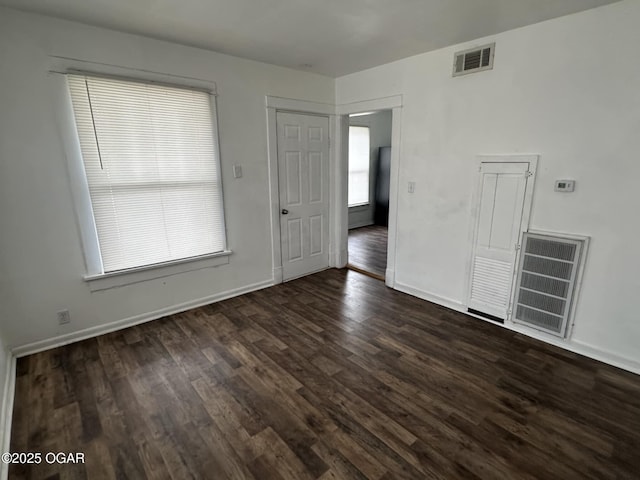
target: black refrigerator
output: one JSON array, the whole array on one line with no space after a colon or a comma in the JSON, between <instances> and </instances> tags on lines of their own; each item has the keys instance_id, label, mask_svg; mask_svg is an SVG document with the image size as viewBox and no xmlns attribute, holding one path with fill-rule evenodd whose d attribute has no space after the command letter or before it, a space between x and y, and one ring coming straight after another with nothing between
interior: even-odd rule
<instances>
[{"instance_id":1,"label":"black refrigerator","mask_svg":"<svg viewBox=\"0 0 640 480\"><path fill-rule=\"evenodd\" d=\"M390 172L390 163L391 147L380 147L378 150L378 156L375 191L375 201L374 220L376 225L388 226L389 198Z\"/></svg>"}]
</instances>

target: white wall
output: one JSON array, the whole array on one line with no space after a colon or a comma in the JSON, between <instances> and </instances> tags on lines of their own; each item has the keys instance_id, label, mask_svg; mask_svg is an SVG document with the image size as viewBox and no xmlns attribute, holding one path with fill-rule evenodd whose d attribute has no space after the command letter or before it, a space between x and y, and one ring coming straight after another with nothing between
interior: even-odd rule
<instances>
[{"instance_id":1,"label":"white wall","mask_svg":"<svg viewBox=\"0 0 640 480\"><path fill-rule=\"evenodd\" d=\"M469 250L471 199L476 177L474 166L476 154L537 153L541 155L534 194L531 229L590 235L592 240L571 344L595 348L605 356L629 365L640 366L640 326L637 309L640 286L640 257L637 246L640 229L637 186L640 175L640 64L634 61L640 41L640 2L629 0L452 47L417 56L337 79L336 93L338 105L402 93L403 101L399 183L396 282L424 295L437 297L444 303L463 306ZM451 78L453 52L496 40L494 70ZM578 183L574 194L553 193L554 179L573 178ZM416 181L415 194L407 194L407 181Z\"/></svg>"},{"instance_id":2,"label":"white wall","mask_svg":"<svg viewBox=\"0 0 640 480\"><path fill-rule=\"evenodd\" d=\"M334 104L334 81L329 78L169 43L0 8L0 237L0 301L3 317L11 320L2 326L7 346L14 347L129 318L270 280L272 276L271 247L267 239L271 238L265 94ZM212 81L217 83L220 140L229 247L234 251L229 264L99 292L91 293L82 276L86 273L68 177L63 143L56 127L56 113L50 87L49 55L54 55ZM56 310L70 309L71 324L64 327L57 326ZM243 165L243 178L235 180L231 172L233 163Z\"/></svg>"},{"instance_id":3,"label":"white wall","mask_svg":"<svg viewBox=\"0 0 640 480\"><path fill-rule=\"evenodd\" d=\"M350 126L365 126L370 128L370 183L369 187L370 197L370 203L365 206L352 207L348 209L348 220L349 228L354 228L374 224L376 176L378 165L378 148L391 145L391 134L392 114L391 110L385 110L364 116L359 116L350 118Z\"/></svg>"}]
</instances>

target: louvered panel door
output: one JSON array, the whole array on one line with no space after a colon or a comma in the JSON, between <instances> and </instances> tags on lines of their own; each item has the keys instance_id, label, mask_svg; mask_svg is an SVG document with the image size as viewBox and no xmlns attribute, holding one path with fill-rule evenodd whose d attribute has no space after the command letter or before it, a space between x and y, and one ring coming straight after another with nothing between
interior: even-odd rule
<instances>
[{"instance_id":1,"label":"louvered panel door","mask_svg":"<svg viewBox=\"0 0 640 480\"><path fill-rule=\"evenodd\" d=\"M469 309L503 319L507 318L513 281L513 277L518 245L523 228L523 212L529 168L529 163L483 163L480 168L479 204L472 261L468 305Z\"/></svg>"},{"instance_id":2,"label":"louvered panel door","mask_svg":"<svg viewBox=\"0 0 640 480\"><path fill-rule=\"evenodd\" d=\"M327 117L277 112L278 167L279 179L281 242L283 277L285 281L328 268L329 262L328 245L329 177L329 122Z\"/></svg>"}]
</instances>

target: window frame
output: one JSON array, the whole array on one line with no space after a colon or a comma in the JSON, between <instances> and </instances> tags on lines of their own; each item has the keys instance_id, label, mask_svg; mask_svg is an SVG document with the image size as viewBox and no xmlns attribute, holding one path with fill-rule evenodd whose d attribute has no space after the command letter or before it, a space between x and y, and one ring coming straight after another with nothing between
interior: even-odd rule
<instances>
[{"instance_id":1,"label":"window frame","mask_svg":"<svg viewBox=\"0 0 640 480\"><path fill-rule=\"evenodd\" d=\"M113 66L95 65L95 72L90 69L94 63L50 57L52 68L49 72L52 84L57 122L68 162L67 167L80 242L83 253L85 268L82 280L86 282L91 291L98 291L197 270L229 264L232 251L229 247L226 223L226 204L224 200L224 183L220 148L217 109L217 94L215 82L205 80ZM127 81L161 84L178 88L206 91L211 97L213 136L215 134L222 203L221 210L225 247L223 251L109 272L104 272L88 183L77 130L71 95L67 81L67 74L89 75L99 77L115 78Z\"/></svg>"},{"instance_id":2,"label":"window frame","mask_svg":"<svg viewBox=\"0 0 640 480\"><path fill-rule=\"evenodd\" d=\"M350 204L348 202L348 191L347 194L347 209L353 209L369 207L371 204L371 129L369 125L349 124L349 141L351 141L351 128L366 128L368 131L368 138L369 142L368 151L369 152L368 159L368 171L367 182L367 201L358 203ZM350 182L350 177L351 173L350 166L350 155L348 156L347 177L347 184L351 183Z\"/></svg>"}]
</instances>

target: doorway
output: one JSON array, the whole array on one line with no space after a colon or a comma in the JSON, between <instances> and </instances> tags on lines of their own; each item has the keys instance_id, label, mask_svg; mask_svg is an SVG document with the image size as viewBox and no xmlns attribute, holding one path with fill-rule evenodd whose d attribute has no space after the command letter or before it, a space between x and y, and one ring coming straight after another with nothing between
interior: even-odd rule
<instances>
[{"instance_id":1,"label":"doorway","mask_svg":"<svg viewBox=\"0 0 640 480\"><path fill-rule=\"evenodd\" d=\"M389 206L392 128L392 109L349 115L348 184L348 268L352 269L384 281L387 266Z\"/></svg>"}]
</instances>

